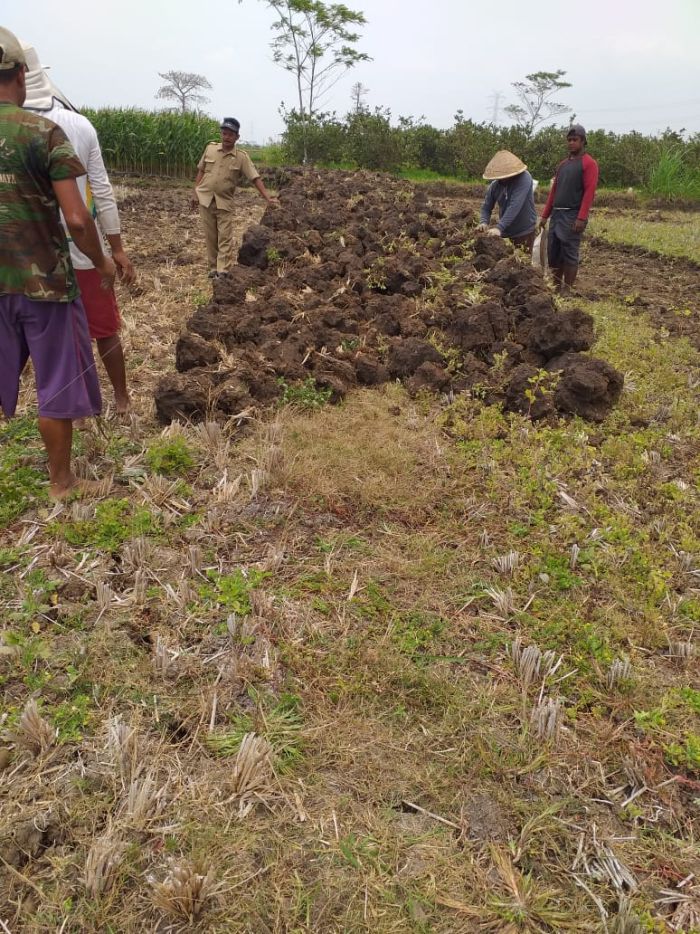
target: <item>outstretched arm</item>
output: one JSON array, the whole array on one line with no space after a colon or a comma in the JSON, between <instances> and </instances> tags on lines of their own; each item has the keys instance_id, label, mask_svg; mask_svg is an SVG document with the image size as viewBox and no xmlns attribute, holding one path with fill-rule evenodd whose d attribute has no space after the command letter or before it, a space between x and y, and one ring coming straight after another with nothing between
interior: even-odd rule
<instances>
[{"instance_id":1,"label":"outstretched arm","mask_svg":"<svg viewBox=\"0 0 700 934\"><path fill-rule=\"evenodd\" d=\"M275 199L269 194L261 178L259 176L253 180L253 183L260 195L267 203L271 205L275 203Z\"/></svg>"},{"instance_id":2,"label":"outstretched arm","mask_svg":"<svg viewBox=\"0 0 700 934\"><path fill-rule=\"evenodd\" d=\"M496 186L496 182L491 182L487 189L480 212L480 222L476 230L484 230L490 222L491 215L496 201L496 196L495 192Z\"/></svg>"}]
</instances>

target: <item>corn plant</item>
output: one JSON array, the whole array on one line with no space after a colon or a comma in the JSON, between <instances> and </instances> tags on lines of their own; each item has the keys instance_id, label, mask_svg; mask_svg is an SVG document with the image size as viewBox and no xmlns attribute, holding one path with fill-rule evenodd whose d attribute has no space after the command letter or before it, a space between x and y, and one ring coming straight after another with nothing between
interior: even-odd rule
<instances>
[{"instance_id":1,"label":"corn plant","mask_svg":"<svg viewBox=\"0 0 700 934\"><path fill-rule=\"evenodd\" d=\"M198 114L106 108L82 111L96 128L107 168L114 170L132 172L144 175L152 174L179 177L191 177L207 142L219 139L219 129L216 120Z\"/></svg>"}]
</instances>

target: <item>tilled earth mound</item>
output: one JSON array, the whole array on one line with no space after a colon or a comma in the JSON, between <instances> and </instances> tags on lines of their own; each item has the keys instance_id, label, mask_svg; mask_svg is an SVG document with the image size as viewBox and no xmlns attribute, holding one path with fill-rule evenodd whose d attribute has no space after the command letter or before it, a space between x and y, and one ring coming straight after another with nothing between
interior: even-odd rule
<instances>
[{"instance_id":1,"label":"tilled earth mound","mask_svg":"<svg viewBox=\"0 0 700 934\"><path fill-rule=\"evenodd\" d=\"M409 391L458 392L473 388L488 402L502 401L506 408L540 418L561 411L600 421L620 397L623 376L603 360L581 355L594 341L593 319L581 310L558 311L540 273L514 253L510 243L474 234L475 218L467 209L445 215L421 189L406 182L364 172L286 170L278 206L267 209L260 223L246 230L233 272L214 281L213 302L196 310L177 342L176 373L162 379L155 396L160 420L234 415L251 406L271 403L296 384L339 401L351 387L401 379Z\"/></svg>"}]
</instances>

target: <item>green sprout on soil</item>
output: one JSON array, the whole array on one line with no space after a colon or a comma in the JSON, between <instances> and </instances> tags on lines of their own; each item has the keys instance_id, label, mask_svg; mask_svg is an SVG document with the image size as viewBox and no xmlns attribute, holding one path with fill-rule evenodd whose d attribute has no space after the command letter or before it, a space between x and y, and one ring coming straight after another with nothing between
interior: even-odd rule
<instances>
[{"instance_id":1,"label":"green sprout on soil","mask_svg":"<svg viewBox=\"0 0 700 934\"><path fill-rule=\"evenodd\" d=\"M674 742L664 747L665 756L670 764L676 767L680 767L691 773L696 773L700 774L700 734L691 733L686 736L684 744Z\"/></svg>"},{"instance_id":2,"label":"green sprout on soil","mask_svg":"<svg viewBox=\"0 0 700 934\"><path fill-rule=\"evenodd\" d=\"M479 283L467 286L463 289L463 294L467 302L471 304L478 304L483 300L484 294L484 287Z\"/></svg>"},{"instance_id":3,"label":"green sprout on soil","mask_svg":"<svg viewBox=\"0 0 700 934\"><path fill-rule=\"evenodd\" d=\"M393 625L392 640L401 653L420 661L422 656L426 655L435 644L447 626L446 621L435 614L414 610L398 616Z\"/></svg>"},{"instance_id":4,"label":"green sprout on soil","mask_svg":"<svg viewBox=\"0 0 700 934\"><path fill-rule=\"evenodd\" d=\"M229 574L220 574L212 570L206 571L209 582L201 584L198 589L199 597L208 604L221 606L236 614L243 616L248 615L251 611L250 594L262 581L266 577L266 573L253 568L245 571L238 569Z\"/></svg>"},{"instance_id":5,"label":"green sprout on soil","mask_svg":"<svg viewBox=\"0 0 700 934\"><path fill-rule=\"evenodd\" d=\"M302 736L303 720L300 713L300 698L293 694L283 694L275 704L267 709L262 703L254 714L232 714L231 719L231 728L225 732L209 734L206 738L206 745L215 755L226 758L236 755L246 734L254 733L265 738L271 745L275 755L275 764L279 772L289 771L303 760L303 745Z\"/></svg>"},{"instance_id":6,"label":"green sprout on soil","mask_svg":"<svg viewBox=\"0 0 700 934\"><path fill-rule=\"evenodd\" d=\"M267 247L265 255L269 266L274 266L278 265L283 260L278 250L274 247Z\"/></svg>"},{"instance_id":7,"label":"green sprout on soil","mask_svg":"<svg viewBox=\"0 0 700 934\"><path fill-rule=\"evenodd\" d=\"M367 864L376 866L380 853L380 845L372 836L359 836L351 833L337 842L343 858L352 868L359 870L364 868Z\"/></svg>"},{"instance_id":8,"label":"green sprout on soil","mask_svg":"<svg viewBox=\"0 0 700 934\"><path fill-rule=\"evenodd\" d=\"M540 368L528 380L528 388L523 392L528 402L528 406L527 415L530 416L534 405L537 402L554 395L560 379L560 372L553 373Z\"/></svg>"},{"instance_id":9,"label":"green sprout on soil","mask_svg":"<svg viewBox=\"0 0 700 934\"><path fill-rule=\"evenodd\" d=\"M192 295L192 302L195 308L201 307L208 304L212 298L203 290L195 290Z\"/></svg>"},{"instance_id":10,"label":"green sprout on soil","mask_svg":"<svg viewBox=\"0 0 700 934\"><path fill-rule=\"evenodd\" d=\"M368 288L375 291L386 291L387 282L384 257L380 256L367 271L366 282Z\"/></svg>"},{"instance_id":11,"label":"green sprout on soil","mask_svg":"<svg viewBox=\"0 0 700 934\"><path fill-rule=\"evenodd\" d=\"M431 288L438 290L454 282L456 279L455 273L443 265L442 267L431 272L428 277Z\"/></svg>"},{"instance_id":12,"label":"green sprout on soil","mask_svg":"<svg viewBox=\"0 0 700 934\"><path fill-rule=\"evenodd\" d=\"M179 436L168 438L159 438L150 445L146 453L146 461L150 469L156 473L168 476L174 476L186 473L195 463L195 459L191 450L183 437Z\"/></svg>"},{"instance_id":13,"label":"green sprout on soil","mask_svg":"<svg viewBox=\"0 0 700 934\"><path fill-rule=\"evenodd\" d=\"M548 555L544 559L538 570L539 574L546 574L549 586L558 591L567 591L583 583L582 579L570 569L570 560L564 556L554 555Z\"/></svg>"},{"instance_id":14,"label":"green sprout on soil","mask_svg":"<svg viewBox=\"0 0 700 934\"><path fill-rule=\"evenodd\" d=\"M106 551L113 551L130 539L146 535L157 535L160 531L159 520L144 506L136 506L127 499L112 499L96 504L94 518L53 525L56 533L74 547L92 547Z\"/></svg>"},{"instance_id":15,"label":"green sprout on soil","mask_svg":"<svg viewBox=\"0 0 700 934\"><path fill-rule=\"evenodd\" d=\"M46 496L46 476L44 471L36 466L35 460L44 460L35 418L19 417L0 429L0 529L6 527L22 514L36 499L43 500Z\"/></svg>"},{"instance_id":16,"label":"green sprout on soil","mask_svg":"<svg viewBox=\"0 0 700 934\"><path fill-rule=\"evenodd\" d=\"M280 404L294 406L307 410L313 410L320 409L328 403L332 396L332 389L318 387L314 378L309 376L304 382L289 385L283 379L277 380L282 390Z\"/></svg>"},{"instance_id":17,"label":"green sprout on soil","mask_svg":"<svg viewBox=\"0 0 700 934\"><path fill-rule=\"evenodd\" d=\"M58 731L58 737L60 742L78 742L82 739L84 731L89 725L93 716L94 708L92 697L88 694L78 693L74 697L59 704L53 712L51 719Z\"/></svg>"},{"instance_id":18,"label":"green sprout on soil","mask_svg":"<svg viewBox=\"0 0 700 934\"><path fill-rule=\"evenodd\" d=\"M455 375L461 372L464 361L461 350L453 344L447 341L442 340L442 335L436 331L432 331L428 336L428 341L444 358L446 362L446 368L451 375Z\"/></svg>"}]
</instances>

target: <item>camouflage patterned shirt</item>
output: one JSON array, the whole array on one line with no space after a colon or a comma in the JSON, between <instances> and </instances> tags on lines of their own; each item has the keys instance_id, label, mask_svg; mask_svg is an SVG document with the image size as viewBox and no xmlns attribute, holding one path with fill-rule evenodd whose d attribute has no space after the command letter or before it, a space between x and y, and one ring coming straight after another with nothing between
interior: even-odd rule
<instances>
[{"instance_id":1,"label":"camouflage patterned shirt","mask_svg":"<svg viewBox=\"0 0 700 934\"><path fill-rule=\"evenodd\" d=\"M0 102L0 294L23 294L34 301L73 301L79 293L66 236L61 225L58 203L52 188L52 182L83 176L85 171L63 131L55 123L7 102Z\"/></svg>"}]
</instances>

